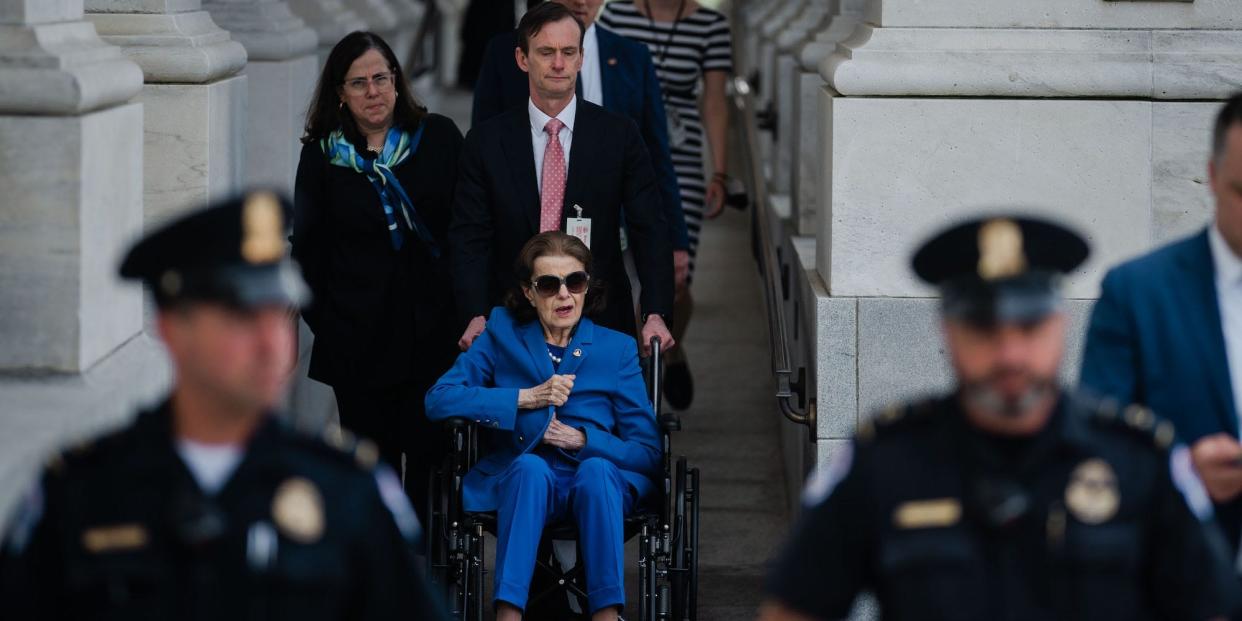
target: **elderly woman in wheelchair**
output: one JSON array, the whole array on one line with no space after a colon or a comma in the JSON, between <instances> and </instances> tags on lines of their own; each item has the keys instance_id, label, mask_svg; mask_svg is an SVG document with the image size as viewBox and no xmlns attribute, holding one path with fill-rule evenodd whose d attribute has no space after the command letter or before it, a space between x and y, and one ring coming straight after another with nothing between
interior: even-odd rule
<instances>
[{"instance_id":1,"label":"elderly woman in wheelchair","mask_svg":"<svg viewBox=\"0 0 1242 621\"><path fill-rule=\"evenodd\" d=\"M616 619L624 601L624 521L644 497L655 491L661 457L659 433L638 360L634 338L597 325L584 316L603 302L590 277L591 253L580 240L555 230L533 236L518 257L518 281L503 307L492 310L485 331L426 395L426 412L431 419L469 418L490 434L490 451L470 471L464 480L463 503L468 512L497 512L497 543L494 596L498 621L520 619L527 599L541 534L546 525L572 520L577 526L585 569L589 607L593 620Z\"/></svg>"}]
</instances>

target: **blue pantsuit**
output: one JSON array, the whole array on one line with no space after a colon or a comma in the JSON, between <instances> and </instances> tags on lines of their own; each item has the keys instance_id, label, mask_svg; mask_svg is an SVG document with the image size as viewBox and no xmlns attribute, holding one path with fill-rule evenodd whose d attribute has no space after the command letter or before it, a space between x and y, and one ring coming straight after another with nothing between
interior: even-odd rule
<instances>
[{"instance_id":1,"label":"blue pantsuit","mask_svg":"<svg viewBox=\"0 0 1242 621\"><path fill-rule=\"evenodd\" d=\"M492 311L484 331L426 395L426 412L433 421L459 417L475 421L486 452L464 477L462 506L470 512L497 512L498 534L495 598L524 609L542 530L547 525L572 519L577 523L591 611L623 603L623 520L647 494L655 493L660 456L659 431L638 363L636 342L632 337L596 325L589 319L581 319L558 367L554 369L539 321L519 323L503 307ZM518 409L518 390L540 385L556 373L575 376L573 388L565 404L556 408ZM544 443L542 438L554 414L560 422L584 432L585 446L569 453Z\"/></svg>"},{"instance_id":2,"label":"blue pantsuit","mask_svg":"<svg viewBox=\"0 0 1242 621\"><path fill-rule=\"evenodd\" d=\"M509 603L521 609L525 607L542 531L547 525L572 520L581 532L590 534L581 540L590 612L624 604L624 516L632 511L636 503L635 491L624 481L615 465L603 458L591 458L577 464L553 451L540 451L540 454L527 453L513 461L502 475L499 484L498 528L495 579L495 599Z\"/></svg>"}]
</instances>

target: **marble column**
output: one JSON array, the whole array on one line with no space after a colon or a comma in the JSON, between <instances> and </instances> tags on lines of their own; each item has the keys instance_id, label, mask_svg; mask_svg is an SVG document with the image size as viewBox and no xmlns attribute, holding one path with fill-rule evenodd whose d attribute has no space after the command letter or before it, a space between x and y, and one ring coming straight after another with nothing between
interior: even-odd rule
<instances>
[{"instance_id":1,"label":"marble column","mask_svg":"<svg viewBox=\"0 0 1242 621\"><path fill-rule=\"evenodd\" d=\"M125 55L142 67L145 83L136 100L144 103L144 223L147 227L240 190L245 163L243 142L245 127L246 77L238 74L247 61L244 48L215 24L198 0L85 0L86 16L105 41L120 46Z\"/></svg>"},{"instance_id":2,"label":"marble column","mask_svg":"<svg viewBox=\"0 0 1242 621\"><path fill-rule=\"evenodd\" d=\"M887 403L952 385L939 337L936 294L913 277L907 262L916 244L938 227L984 210L1014 206L1068 223L1088 235L1093 258L1066 281L1067 307L1071 320L1064 379L1076 378L1084 325L1106 268L1206 225L1214 204L1205 183L1212 120L1221 102L1242 84L1242 14L1232 0L1181 2L1078 0L968 0L934 4L917 0L872 0L865 7L859 27L820 64L819 113L821 191L814 272L823 293L815 295L818 357L816 368L821 455L853 432L859 420Z\"/></svg>"},{"instance_id":3,"label":"marble column","mask_svg":"<svg viewBox=\"0 0 1242 621\"><path fill-rule=\"evenodd\" d=\"M392 0L344 0L344 4L363 20L367 30L378 34L387 41L392 41L399 26L400 19L392 4Z\"/></svg>"},{"instance_id":4,"label":"marble column","mask_svg":"<svg viewBox=\"0 0 1242 621\"><path fill-rule=\"evenodd\" d=\"M469 0L432 0L436 3L440 16L438 43L438 57L439 61L437 71L441 85L449 88L456 84L461 51L461 32L467 6Z\"/></svg>"},{"instance_id":5,"label":"marble column","mask_svg":"<svg viewBox=\"0 0 1242 621\"><path fill-rule=\"evenodd\" d=\"M771 169L769 176L769 191L773 194L788 198L792 190L792 172L795 138L793 121L800 65L796 53L808 39L813 38L832 16L838 0L809 0L790 21L787 27L775 34L774 45L775 51L771 67L767 70L774 78L772 110L776 113L776 130L774 134L775 150L768 161Z\"/></svg>"},{"instance_id":6,"label":"marble column","mask_svg":"<svg viewBox=\"0 0 1242 621\"><path fill-rule=\"evenodd\" d=\"M332 48L350 32L368 29L367 23L341 0L289 0L288 4L291 10L316 32L318 43L318 68L321 70Z\"/></svg>"},{"instance_id":7,"label":"marble column","mask_svg":"<svg viewBox=\"0 0 1242 621\"><path fill-rule=\"evenodd\" d=\"M780 33L786 30L792 21L802 10L810 0L783 0L758 29L756 35L757 43L755 47L758 55L755 62L758 72L757 95L755 99L756 109L775 115L777 103L776 49L776 40ZM760 158L763 163L763 171L766 182L771 183L776 168L774 160L776 135L769 131L762 131L758 133ZM781 201L782 207L788 204Z\"/></svg>"},{"instance_id":8,"label":"marble column","mask_svg":"<svg viewBox=\"0 0 1242 621\"><path fill-rule=\"evenodd\" d=\"M735 44L738 49L735 51L737 73L749 79L756 77L759 60L759 33L769 15L784 3L767 0L759 1L751 0L738 9L736 22L733 24ZM753 86L758 87L757 81Z\"/></svg>"},{"instance_id":9,"label":"marble column","mask_svg":"<svg viewBox=\"0 0 1242 621\"><path fill-rule=\"evenodd\" d=\"M424 4L418 0L389 0L397 16L398 26L393 38L389 42L403 67L407 64L426 11Z\"/></svg>"},{"instance_id":10,"label":"marble column","mask_svg":"<svg viewBox=\"0 0 1242 621\"><path fill-rule=\"evenodd\" d=\"M143 105L132 101L142 88L142 71L116 47L105 43L84 16L82 0L6 0L0 3L0 390L0 531L18 495L30 485L37 465L45 463L48 452L87 433L122 420L136 404L151 399L167 382L167 367L157 347L142 334L142 288L120 283L115 272L121 256L143 225Z\"/></svg>"},{"instance_id":11,"label":"marble column","mask_svg":"<svg viewBox=\"0 0 1242 621\"><path fill-rule=\"evenodd\" d=\"M83 17L82 1L50 3L41 0L0 3L0 184L4 197L0 207L0 344L0 370L39 370L76 373L88 368L141 330L141 298L134 291L118 286L113 275L120 247L142 227L141 165L142 144L129 128L142 124L142 106L128 102L141 88L141 71L115 47L105 44Z\"/></svg>"},{"instance_id":12,"label":"marble column","mask_svg":"<svg viewBox=\"0 0 1242 621\"><path fill-rule=\"evenodd\" d=\"M317 77L317 38L313 30L291 12L284 0L207 0L202 4L215 21L245 47L248 59L246 67L248 105L245 116L245 168L242 179L245 186L273 188L292 196L294 177L301 148L299 140L304 131L305 118Z\"/></svg>"},{"instance_id":13,"label":"marble column","mask_svg":"<svg viewBox=\"0 0 1242 621\"><path fill-rule=\"evenodd\" d=\"M787 145L792 163L790 184L792 221L797 235L814 236L817 230L817 198L824 189L819 173L820 116L818 108L819 91L823 81L819 73L819 65L836 47L838 43L846 39L858 25L866 0L838 0L835 13L813 38L794 50L794 56L798 66L791 81L790 112L787 122L792 139Z\"/></svg>"}]
</instances>

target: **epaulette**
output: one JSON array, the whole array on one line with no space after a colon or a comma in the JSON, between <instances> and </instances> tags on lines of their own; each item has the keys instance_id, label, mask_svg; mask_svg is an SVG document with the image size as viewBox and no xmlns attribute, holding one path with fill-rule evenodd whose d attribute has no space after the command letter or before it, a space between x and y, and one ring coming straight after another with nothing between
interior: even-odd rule
<instances>
[{"instance_id":1,"label":"epaulette","mask_svg":"<svg viewBox=\"0 0 1242 621\"><path fill-rule=\"evenodd\" d=\"M874 438L878 430L894 428L906 423L924 420L935 410L935 399L925 399L918 401L893 404L880 410L873 416L860 422L856 436L857 441L868 442Z\"/></svg>"},{"instance_id":2,"label":"epaulette","mask_svg":"<svg viewBox=\"0 0 1242 621\"><path fill-rule=\"evenodd\" d=\"M349 457L359 468L369 471L376 467L379 457L378 447L370 440L363 438L358 438L350 432L335 425L329 424L319 438L323 444L341 454Z\"/></svg>"},{"instance_id":3,"label":"epaulette","mask_svg":"<svg viewBox=\"0 0 1242 621\"><path fill-rule=\"evenodd\" d=\"M1154 447L1162 451L1168 451L1176 441L1176 433L1174 425L1169 421L1159 417L1149 409L1141 405L1134 404L1121 408L1117 402L1110 400L1104 400L1088 405L1092 420L1104 425L1128 430L1150 441Z\"/></svg>"}]
</instances>

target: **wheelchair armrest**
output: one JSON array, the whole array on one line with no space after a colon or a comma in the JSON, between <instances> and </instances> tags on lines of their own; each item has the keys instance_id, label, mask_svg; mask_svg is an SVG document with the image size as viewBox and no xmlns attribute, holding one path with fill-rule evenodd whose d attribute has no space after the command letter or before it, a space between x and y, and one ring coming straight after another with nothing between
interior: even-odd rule
<instances>
[{"instance_id":1,"label":"wheelchair armrest","mask_svg":"<svg viewBox=\"0 0 1242 621\"><path fill-rule=\"evenodd\" d=\"M442 421L444 428L445 429L450 431L460 429L465 429L474 424L474 421L463 417L455 417L453 418L449 418Z\"/></svg>"},{"instance_id":2,"label":"wheelchair armrest","mask_svg":"<svg viewBox=\"0 0 1242 621\"><path fill-rule=\"evenodd\" d=\"M659 414L658 421L659 424L662 429L669 432L680 431L682 427L680 417L676 413L670 412L663 412Z\"/></svg>"}]
</instances>

